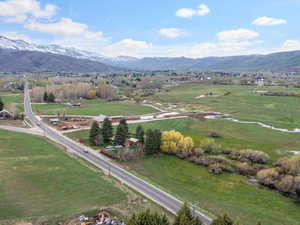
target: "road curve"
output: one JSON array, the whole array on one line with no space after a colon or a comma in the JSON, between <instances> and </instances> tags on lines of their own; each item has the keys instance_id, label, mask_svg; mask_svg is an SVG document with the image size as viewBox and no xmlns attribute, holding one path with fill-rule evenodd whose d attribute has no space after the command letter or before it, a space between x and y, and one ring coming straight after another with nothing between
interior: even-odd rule
<instances>
[{"instance_id":1,"label":"road curve","mask_svg":"<svg viewBox=\"0 0 300 225\"><path fill-rule=\"evenodd\" d=\"M100 155L90 154L93 150L76 142L69 138L63 135L56 130L52 128L38 118L32 111L29 92L28 83L25 84L24 103L24 107L26 115L30 121L38 126L43 130L46 137L64 146L78 156L85 159L99 168L103 170L130 187L153 201L174 214L176 214L181 207L183 202L175 198L169 194L163 191L158 188L126 171L108 160ZM213 221L209 217L198 211L195 211L195 215L196 215L201 219L203 223L209 225ZM86 154L86 151L91 152Z\"/></svg>"}]
</instances>

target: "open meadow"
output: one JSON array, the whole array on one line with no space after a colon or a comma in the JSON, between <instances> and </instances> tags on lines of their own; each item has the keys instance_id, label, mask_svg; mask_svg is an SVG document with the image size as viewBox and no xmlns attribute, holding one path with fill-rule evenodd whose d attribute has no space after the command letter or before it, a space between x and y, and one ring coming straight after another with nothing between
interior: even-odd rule
<instances>
[{"instance_id":1,"label":"open meadow","mask_svg":"<svg viewBox=\"0 0 300 225\"><path fill-rule=\"evenodd\" d=\"M265 91L276 92L282 92L300 94L300 88L288 88L276 86L265 87L233 85L217 85L195 84L187 84L176 87L174 87L167 91L160 92L149 98L155 102L174 103L178 104L178 108L184 108L217 111L230 114L233 117L241 120L262 122L276 127L293 129L296 128L300 128L300 117L298 116L300 113L300 98L298 97L261 96L261 93ZM210 94L211 92L213 96L206 96L206 94Z\"/></svg>"},{"instance_id":2,"label":"open meadow","mask_svg":"<svg viewBox=\"0 0 300 225\"><path fill-rule=\"evenodd\" d=\"M0 191L0 224L9 224L8 221L21 220L44 220L55 217L68 216L88 210L101 207L107 207L122 203L126 203L126 194L117 187L103 175L90 170L77 159L71 157L44 139L39 137L0 130Z\"/></svg>"},{"instance_id":3,"label":"open meadow","mask_svg":"<svg viewBox=\"0 0 300 225\"><path fill-rule=\"evenodd\" d=\"M205 167L199 166L172 156L163 155L159 156L147 157L139 161L131 162L124 164L126 168L150 182L167 191L175 196L192 204L196 204L202 208L204 212L209 212L218 215L224 213L228 214L234 218L240 218L244 225L255 225L260 221L264 225L300 225L300 217L299 208L293 200L283 196L279 193L268 190L249 183L246 178L239 175L231 174L225 174L217 176L209 173Z\"/></svg>"}]
</instances>

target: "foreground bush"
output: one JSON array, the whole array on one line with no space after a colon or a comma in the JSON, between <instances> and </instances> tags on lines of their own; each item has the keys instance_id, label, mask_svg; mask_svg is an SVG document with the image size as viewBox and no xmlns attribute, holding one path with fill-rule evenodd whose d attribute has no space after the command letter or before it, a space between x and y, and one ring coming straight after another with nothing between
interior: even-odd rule
<instances>
[{"instance_id":1,"label":"foreground bush","mask_svg":"<svg viewBox=\"0 0 300 225\"><path fill-rule=\"evenodd\" d=\"M265 153L260 151L250 150L243 150L239 151L232 151L230 154L230 158L236 160L242 161L244 162L249 161L255 163L264 164L268 163L269 159L269 156Z\"/></svg>"},{"instance_id":2,"label":"foreground bush","mask_svg":"<svg viewBox=\"0 0 300 225\"><path fill-rule=\"evenodd\" d=\"M300 155L296 155L290 158L286 157L285 157L278 159L278 161L274 163L274 166L281 172L279 173L288 174L293 176L297 176L300 175Z\"/></svg>"},{"instance_id":3,"label":"foreground bush","mask_svg":"<svg viewBox=\"0 0 300 225\"><path fill-rule=\"evenodd\" d=\"M269 168L271 169L266 169L262 170L257 173L257 177L260 183L262 184L270 187L273 188L275 184L279 179L280 176L278 170L274 168Z\"/></svg>"},{"instance_id":4,"label":"foreground bush","mask_svg":"<svg viewBox=\"0 0 300 225\"><path fill-rule=\"evenodd\" d=\"M279 191L285 193L292 193L294 190L294 177L289 175L287 175L282 177L281 177L279 181L275 183L275 188Z\"/></svg>"},{"instance_id":5,"label":"foreground bush","mask_svg":"<svg viewBox=\"0 0 300 225\"><path fill-rule=\"evenodd\" d=\"M235 166L237 171L240 175L247 176L255 176L258 170L254 167L250 166L248 163L244 162L239 162L235 163Z\"/></svg>"}]
</instances>

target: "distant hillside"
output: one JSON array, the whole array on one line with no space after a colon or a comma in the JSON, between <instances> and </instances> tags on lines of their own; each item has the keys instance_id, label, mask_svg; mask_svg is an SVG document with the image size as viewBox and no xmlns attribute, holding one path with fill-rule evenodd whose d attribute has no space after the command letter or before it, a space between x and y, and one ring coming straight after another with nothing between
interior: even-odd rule
<instances>
[{"instance_id":1,"label":"distant hillside","mask_svg":"<svg viewBox=\"0 0 300 225\"><path fill-rule=\"evenodd\" d=\"M88 72L103 72L114 71L118 67L130 69L145 70L215 70L238 71L265 71L296 72L300 71L300 51L283 52L266 55L228 56L229 57L214 57L200 58L196 59L183 57L156 57L138 58L125 56L113 57L108 57L104 56L100 53L94 52L89 52L73 48L67 48L56 45L38 45L20 40L13 40L0 35L0 71L24 71L29 72L44 71Z\"/></svg>"},{"instance_id":2,"label":"distant hillside","mask_svg":"<svg viewBox=\"0 0 300 225\"><path fill-rule=\"evenodd\" d=\"M5 49L0 49L0 71L3 72L75 72L79 73L90 72L110 72L120 70L118 68L98 62L89 60L75 58L67 56L49 53L34 51L24 51Z\"/></svg>"},{"instance_id":3,"label":"distant hillside","mask_svg":"<svg viewBox=\"0 0 300 225\"><path fill-rule=\"evenodd\" d=\"M300 71L300 51L293 51L289 52L283 52L266 55L256 55L240 56L218 57L211 57L196 59L181 57L170 58L164 57L159 57L136 59L125 61L112 62L111 65L115 65L132 69L151 70L167 70L165 69L174 70L216 70L239 71L283 71L296 72Z\"/></svg>"}]
</instances>

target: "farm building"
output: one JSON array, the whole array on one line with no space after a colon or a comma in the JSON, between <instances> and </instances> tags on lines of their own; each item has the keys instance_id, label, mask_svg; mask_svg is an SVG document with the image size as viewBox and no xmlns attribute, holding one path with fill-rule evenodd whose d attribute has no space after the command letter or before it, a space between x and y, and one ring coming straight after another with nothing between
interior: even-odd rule
<instances>
[{"instance_id":1,"label":"farm building","mask_svg":"<svg viewBox=\"0 0 300 225\"><path fill-rule=\"evenodd\" d=\"M60 120L57 118L52 118L54 119L50 119L50 123L54 125L56 125L60 123Z\"/></svg>"},{"instance_id":2,"label":"farm building","mask_svg":"<svg viewBox=\"0 0 300 225\"><path fill-rule=\"evenodd\" d=\"M13 119L13 113L10 112L4 109L5 110L0 111L0 119L4 119L5 120L9 119Z\"/></svg>"},{"instance_id":3,"label":"farm building","mask_svg":"<svg viewBox=\"0 0 300 225\"><path fill-rule=\"evenodd\" d=\"M101 114L93 118L93 120L99 123L103 123L104 121L107 117L106 115Z\"/></svg>"}]
</instances>

